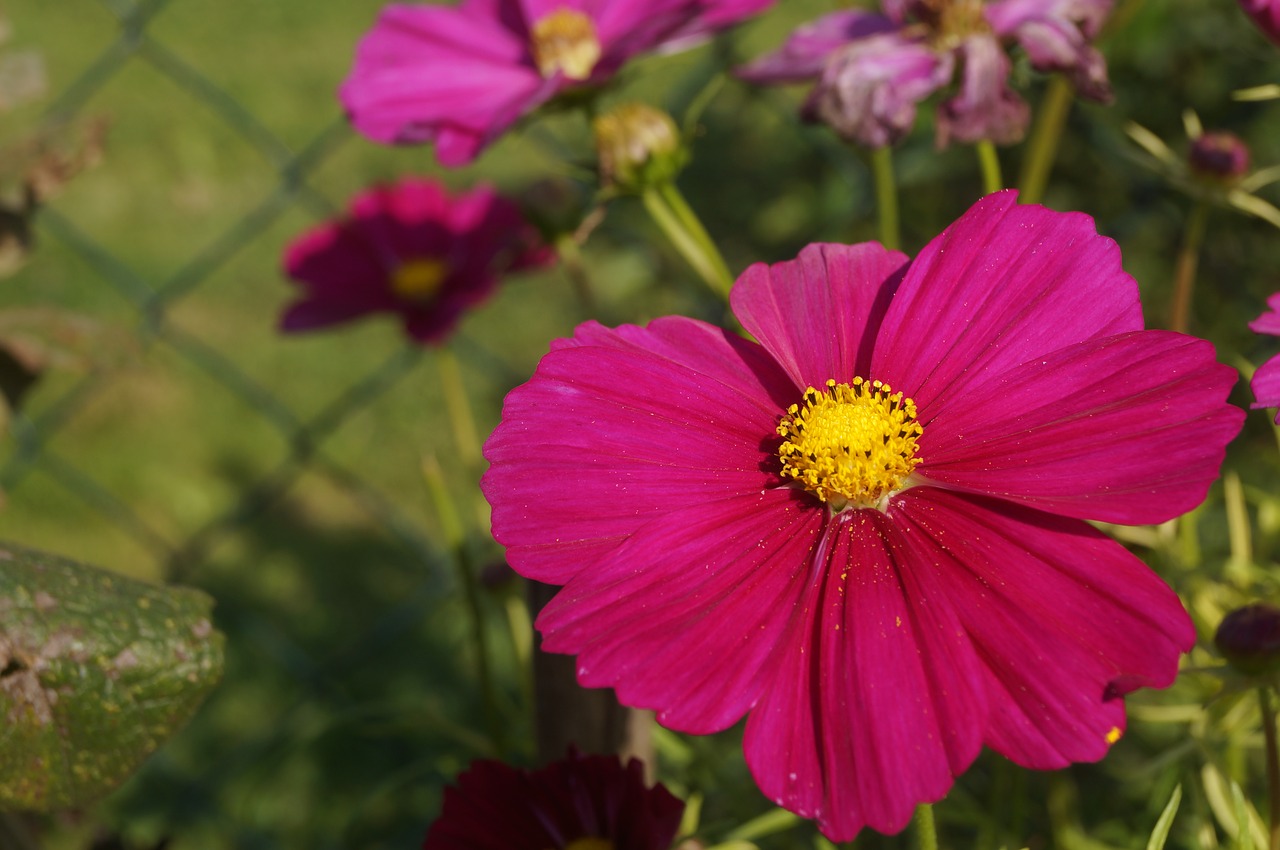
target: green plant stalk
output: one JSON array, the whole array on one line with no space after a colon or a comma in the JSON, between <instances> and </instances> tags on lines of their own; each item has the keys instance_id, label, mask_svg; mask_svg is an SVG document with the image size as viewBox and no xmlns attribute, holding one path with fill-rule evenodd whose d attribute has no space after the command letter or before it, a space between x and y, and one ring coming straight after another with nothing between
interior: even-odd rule
<instances>
[{"instance_id":1,"label":"green plant stalk","mask_svg":"<svg viewBox=\"0 0 1280 850\"><path fill-rule=\"evenodd\" d=\"M1026 148L1026 154L1019 177L1020 201L1024 203L1038 203L1042 200L1056 156L1058 146L1075 93L1074 87L1069 80L1060 75L1055 75L1049 83Z\"/></svg>"},{"instance_id":2,"label":"green plant stalk","mask_svg":"<svg viewBox=\"0 0 1280 850\"><path fill-rule=\"evenodd\" d=\"M480 441L468 396L457 359L449 348L442 347L438 350L436 359L447 412L459 458L469 470L479 466L481 456Z\"/></svg>"},{"instance_id":3,"label":"green plant stalk","mask_svg":"<svg viewBox=\"0 0 1280 850\"><path fill-rule=\"evenodd\" d=\"M1208 214L1208 205L1201 201L1196 204L1187 220L1182 241L1176 261L1174 280L1174 290L1169 325L1169 329L1182 333L1187 333L1189 329L1192 297L1198 265L1199 254L1205 233Z\"/></svg>"},{"instance_id":4,"label":"green plant stalk","mask_svg":"<svg viewBox=\"0 0 1280 850\"><path fill-rule=\"evenodd\" d=\"M989 194L999 191L1004 188L1002 173L997 151L993 142L984 138L976 143L975 148L978 155L983 180L984 194Z\"/></svg>"},{"instance_id":5,"label":"green plant stalk","mask_svg":"<svg viewBox=\"0 0 1280 850\"><path fill-rule=\"evenodd\" d=\"M456 569L468 610L484 715L489 738L497 755L505 752L505 737L498 710L492 671L491 656L481 603L477 569L466 542L465 530L445 483L442 469L434 455L427 455L422 464L423 475L452 561Z\"/></svg>"},{"instance_id":6,"label":"green plant stalk","mask_svg":"<svg viewBox=\"0 0 1280 850\"><path fill-rule=\"evenodd\" d=\"M598 316L598 304L593 291L590 277L586 270L579 245L573 234L561 234L555 238L554 247L576 298L585 315L592 317Z\"/></svg>"},{"instance_id":7,"label":"green plant stalk","mask_svg":"<svg viewBox=\"0 0 1280 850\"><path fill-rule=\"evenodd\" d=\"M645 209L658 227L703 281L721 298L728 300L729 282L717 270L714 263L695 237L687 229L675 211L671 209L664 196L657 188L644 189L640 196Z\"/></svg>"},{"instance_id":8,"label":"green plant stalk","mask_svg":"<svg viewBox=\"0 0 1280 850\"><path fill-rule=\"evenodd\" d=\"M938 850L938 841L932 805L927 803L921 803L916 809L912 819L913 829L918 850Z\"/></svg>"},{"instance_id":9,"label":"green plant stalk","mask_svg":"<svg viewBox=\"0 0 1280 850\"><path fill-rule=\"evenodd\" d=\"M872 170L875 189L881 243L890 250L899 250L901 243L898 201L891 149L887 146L872 149L871 156Z\"/></svg>"},{"instance_id":10,"label":"green plant stalk","mask_svg":"<svg viewBox=\"0 0 1280 850\"><path fill-rule=\"evenodd\" d=\"M714 241L706 230L700 219L685 199L674 182L666 182L660 186L659 190L669 207L700 246L716 274L720 285L727 294L734 281L734 278Z\"/></svg>"},{"instance_id":11,"label":"green plant stalk","mask_svg":"<svg viewBox=\"0 0 1280 850\"><path fill-rule=\"evenodd\" d=\"M1277 744L1276 717L1269 686L1263 685L1258 688L1258 696L1261 712L1266 754L1266 763L1269 806L1269 850L1280 850L1280 749ZM1240 827L1245 830L1247 824Z\"/></svg>"}]
</instances>

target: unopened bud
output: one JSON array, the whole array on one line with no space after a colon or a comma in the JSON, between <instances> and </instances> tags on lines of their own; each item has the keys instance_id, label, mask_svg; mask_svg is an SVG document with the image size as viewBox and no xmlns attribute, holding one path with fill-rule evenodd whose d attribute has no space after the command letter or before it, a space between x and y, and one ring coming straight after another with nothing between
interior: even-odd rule
<instances>
[{"instance_id":1,"label":"unopened bud","mask_svg":"<svg viewBox=\"0 0 1280 850\"><path fill-rule=\"evenodd\" d=\"M596 118L593 125L602 183L629 192L639 192L653 186L672 181L687 162L687 154L675 123L668 114L641 103L626 103Z\"/></svg>"},{"instance_id":2,"label":"unopened bud","mask_svg":"<svg viewBox=\"0 0 1280 850\"><path fill-rule=\"evenodd\" d=\"M1192 173L1199 177L1222 182L1233 182L1243 176L1249 167L1249 151L1243 141L1234 134L1224 131L1205 132L1192 142L1188 157L1188 163Z\"/></svg>"},{"instance_id":3,"label":"unopened bud","mask_svg":"<svg viewBox=\"0 0 1280 850\"><path fill-rule=\"evenodd\" d=\"M1227 661L1239 671L1249 675L1259 675L1280 670L1280 608L1264 603L1254 603L1231 612L1221 621L1214 638L1215 646Z\"/></svg>"}]
</instances>

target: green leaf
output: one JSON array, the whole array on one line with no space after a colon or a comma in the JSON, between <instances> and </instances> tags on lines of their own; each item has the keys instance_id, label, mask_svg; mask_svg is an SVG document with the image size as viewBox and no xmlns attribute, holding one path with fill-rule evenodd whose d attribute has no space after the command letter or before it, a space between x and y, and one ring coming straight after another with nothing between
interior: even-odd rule
<instances>
[{"instance_id":1,"label":"green leaf","mask_svg":"<svg viewBox=\"0 0 1280 850\"><path fill-rule=\"evenodd\" d=\"M196 589L155 586L42 553L0 543L0 807L51 811L82 806L121 784L144 759L188 720L222 673L223 638L211 624L212 598Z\"/></svg>"},{"instance_id":2,"label":"green leaf","mask_svg":"<svg viewBox=\"0 0 1280 850\"><path fill-rule=\"evenodd\" d=\"M1163 850L1166 841L1181 800L1181 784L1175 787L1167 804L1157 822L1147 844L1147 850Z\"/></svg>"}]
</instances>

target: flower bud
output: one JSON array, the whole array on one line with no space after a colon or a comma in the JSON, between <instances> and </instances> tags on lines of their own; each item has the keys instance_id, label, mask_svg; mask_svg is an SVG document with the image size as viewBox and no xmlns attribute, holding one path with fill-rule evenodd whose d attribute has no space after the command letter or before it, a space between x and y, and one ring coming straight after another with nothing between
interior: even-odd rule
<instances>
[{"instance_id":1,"label":"flower bud","mask_svg":"<svg viewBox=\"0 0 1280 850\"><path fill-rule=\"evenodd\" d=\"M647 188L673 180L686 163L688 157L675 123L667 113L640 103L626 103L596 118L593 125L602 184L628 192L640 192Z\"/></svg>"},{"instance_id":2,"label":"flower bud","mask_svg":"<svg viewBox=\"0 0 1280 850\"><path fill-rule=\"evenodd\" d=\"M1242 140L1232 133L1223 131L1205 132L1193 140L1188 156L1188 163L1193 175L1205 179L1221 182L1234 182L1247 172L1250 158L1248 149Z\"/></svg>"},{"instance_id":3,"label":"flower bud","mask_svg":"<svg viewBox=\"0 0 1280 850\"><path fill-rule=\"evenodd\" d=\"M1221 622L1214 637L1215 646L1223 656L1236 670L1249 675L1259 675L1273 672L1280 669L1280 608L1264 603L1253 603L1229 613Z\"/></svg>"}]
</instances>

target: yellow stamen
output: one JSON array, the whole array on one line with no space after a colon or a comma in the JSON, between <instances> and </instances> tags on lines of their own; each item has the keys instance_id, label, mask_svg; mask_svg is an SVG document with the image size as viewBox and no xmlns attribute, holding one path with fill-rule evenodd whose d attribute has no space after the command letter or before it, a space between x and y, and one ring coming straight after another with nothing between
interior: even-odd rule
<instances>
[{"instance_id":1,"label":"yellow stamen","mask_svg":"<svg viewBox=\"0 0 1280 850\"><path fill-rule=\"evenodd\" d=\"M391 288L396 295L406 300L424 302L434 298L449 275L449 265L438 258L419 258L406 261L394 270L391 276Z\"/></svg>"},{"instance_id":2,"label":"yellow stamen","mask_svg":"<svg viewBox=\"0 0 1280 850\"><path fill-rule=\"evenodd\" d=\"M602 53L594 23L591 18L582 12L562 7L541 18L533 24L531 33L532 39L531 49L536 64L542 76L549 78L559 72L571 80L582 81L589 78Z\"/></svg>"},{"instance_id":3,"label":"yellow stamen","mask_svg":"<svg viewBox=\"0 0 1280 850\"><path fill-rule=\"evenodd\" d=\"M900 489L919 461L915 456L922 428L916 421L915 403L881 382L855 377L850 384L827 380L824 391L808 387L801 403L791 405L779 423L776 433L785 438L778 451L782 464L781 476L795 481L837 511L847 508L882 507L885 498Z\"/></svg>"},{"instance_id":4,"label":"yellow stamen","mask_svg":"<svg viewBox=\"0 0 1280 850\"><path fill-rule=\"evenodd\" d=\"M614 850L612 842L606 839L595 837L582 837L572 841L566 846L565 850Z\"/></svg>"},{"instance_id":5,"label":"yellow stamen","mask_svg":"<svg viewBox=\"0 0 1280 850\"><path fill-rule=\"evenodd\" d=\"M1108 744L1111 745L1115 744L1122 736L1121 730L1117 727L1112 727L1112 729L1106 734L1105 739Z\"/></svg>"}]
</instances>

